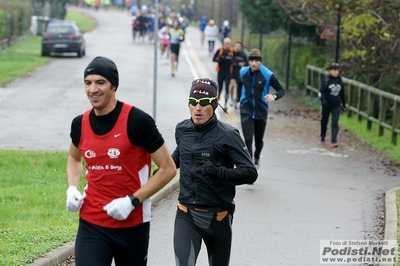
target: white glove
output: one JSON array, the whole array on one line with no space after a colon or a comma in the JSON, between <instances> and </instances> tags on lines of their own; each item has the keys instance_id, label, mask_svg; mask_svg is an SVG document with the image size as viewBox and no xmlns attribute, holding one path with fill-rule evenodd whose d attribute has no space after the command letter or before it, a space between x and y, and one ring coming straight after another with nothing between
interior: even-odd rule
<instances>
[{"instance_id":1,"label":"white glove","mask_svg":"<svg viewBox=\"0 0 400 266\"><path fill-rule=\"evenodd\" d=\"M107 213L110 216L117 220L125 220L134 209L135 208L132 204L131 200L128 195L126 197L115 199L103 207L103 208Z\"/></svg>"},{"instance_id":2,"label":"white glove","mask_svg":"<svg viewBox=\"0 0 400 266\"><path fill-rule=\"evenodd\" d=\"M69 186L66 192L67 199L66 206L68 211L75 212L79 211L83 203L83 198L82 194L78 191L77 187L73 186Z\"/></svg>"}]
</instances>

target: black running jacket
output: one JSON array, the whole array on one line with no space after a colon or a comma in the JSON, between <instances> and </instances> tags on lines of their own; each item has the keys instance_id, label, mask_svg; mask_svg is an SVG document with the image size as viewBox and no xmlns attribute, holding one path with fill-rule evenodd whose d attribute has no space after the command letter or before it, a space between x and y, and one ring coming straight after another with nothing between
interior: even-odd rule
<instances>
[{"instance_id":1,"label":"black running jacket","mask_svg":"<svg viewBox=\"0 0 400 266\"><path fill-rule=\"evenodd\" d=\"M172 156L177 168L180 168L180 193L178 199L180 203L185 204L200 205L220 207L227 209L232 206L236 191L234 186L244 184L252 184L256 181L258 174L244 142L237 129L221 121L215 116L202 126L196 126L191 119L187 119L177 124L175 134L177 146ZM202 174L201 168L205 161L210 161L223 169L222 174L218 180L214 180L210 177Z\"/></svg>"}]
</instances>

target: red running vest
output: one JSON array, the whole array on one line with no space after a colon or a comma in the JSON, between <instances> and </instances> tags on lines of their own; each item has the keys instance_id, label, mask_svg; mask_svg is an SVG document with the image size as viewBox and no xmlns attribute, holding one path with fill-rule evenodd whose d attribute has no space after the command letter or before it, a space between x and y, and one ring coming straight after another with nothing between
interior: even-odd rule
<instances>
[{"instance_id":1,"label":"red running vest","mask_svg":"<svg viewBox=\"0 0 400 266\"><path fill-rule=\"evenodd\" d=\"M113 200L133 193L143 186L148 182L151 166L151 157L144 147L132 145L128 137L127 128L128 117L132 106L127 104L123 103L122 109L115 125L110 132L104 135L95 135L90 124L90 114L93 109L88 110L83 114L81 138L78 147L86 162L86 178L87 182L84 193L84 202L80 211L80 217L87 222L100 226L110 228L121 228L132 227L151 220L151 204L150 199L147 199L134 209L125 221L119 221L109 216L103 209L104 206Z\"/></svg>"}]
</instances>

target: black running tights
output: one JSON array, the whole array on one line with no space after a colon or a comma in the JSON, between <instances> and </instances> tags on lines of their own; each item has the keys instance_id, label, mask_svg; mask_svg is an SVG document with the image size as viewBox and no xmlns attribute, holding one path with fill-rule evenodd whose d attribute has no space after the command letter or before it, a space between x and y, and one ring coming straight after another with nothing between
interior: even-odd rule
<instances>
[{"instance_id":1,"label":"black running tights","mask_svg":"<svg viewBox=\"0 0 400 266\"><path fill-rule=\"evenodd\" d=\"M228 214L220 221L216 221L214 214L203 213L194 211L184 212L178 208L176 215L174 233L174 246L176 265L179 266L192 266L196 265L197 258L200 252L202 240L203 240L207 248L209 266L228 266L230 258L232 237L232 215Z\"/></svg>"}]
</instances>

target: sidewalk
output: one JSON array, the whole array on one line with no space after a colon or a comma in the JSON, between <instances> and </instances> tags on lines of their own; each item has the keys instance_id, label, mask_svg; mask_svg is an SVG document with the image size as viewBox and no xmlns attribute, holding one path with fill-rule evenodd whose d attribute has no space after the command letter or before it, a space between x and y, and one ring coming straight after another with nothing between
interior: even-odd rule
<instances>
[{"instance_id":1,"label":"sidewalk","mask_svg":"<svg viewBox=\"0 0 400 266\"><path fill-rule=\"evenodd\" d=\"M341 147L335 150L316 145L317 137L318 121L292 114L304 107L289 94L282 99L271 105L259 172L259 178L254 186L240 186L237 191L238 208L235 215L234 230L235 234L232 252L232 265L318 265L318 240L323 239L367 239L375 222L373 218L376 211L376 196L386 192L386 211L385 238L392 239L396 236L397 219L393 189L397 181L384 175L381 166L376 163L378 155L370 150L347 132L341 132ZM189 116L186 100L191 80L197 77L209 77L216 80L215 64L209 56L206 45L203 48L199 42L199 33L197 28L189 27L180 55L180 65L176 77L171 78L166 58L159 58L158 73L159 95L157 105L158 110L157 123L171 150L175 147L173 133L176 122ZM148 63L153 58L148 56L152 51L152 46L129 46L129 52L135 54L134 64L141 66L140 80L135 76L124 82L134 84L141 88L151 88L151 67ZM51 252L44 258L36 261L28 266L52 266L65 260L67 256L73 254L73 243L69 243L64 246ZM134 99L151 114L151 92L128 92L121 89L120 94L124 99ZM229 107L229 114L224 114L220 108L216 109L218 118L240 129L239 113L233 107ZM166 226L163 237L170 239L172 224L171 220L157 220L153 224ZM158 199L154 199L154 203L163 198L177 187L178 180L177 176L169 187L157 194ZM162 246L162 250L172 256L157 258L167 265L172 265L173 253L169 253L171 247ZM216 43L216 49L220 48L220 43ZM174 105L170 105L173 98ZM119 66L123 72L123 66Z\"/></svg>"}]
</instances>

